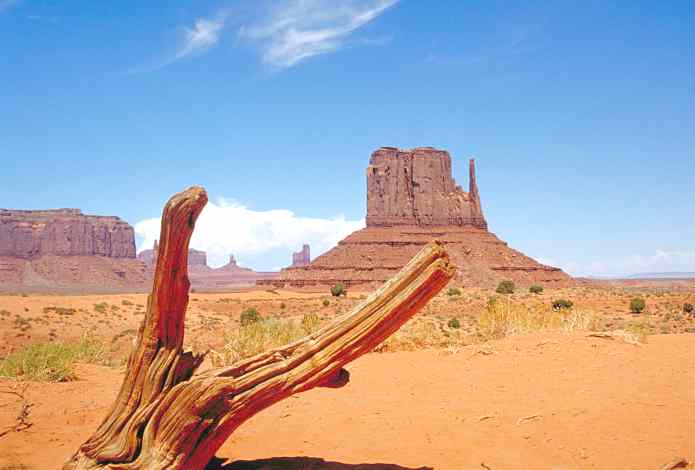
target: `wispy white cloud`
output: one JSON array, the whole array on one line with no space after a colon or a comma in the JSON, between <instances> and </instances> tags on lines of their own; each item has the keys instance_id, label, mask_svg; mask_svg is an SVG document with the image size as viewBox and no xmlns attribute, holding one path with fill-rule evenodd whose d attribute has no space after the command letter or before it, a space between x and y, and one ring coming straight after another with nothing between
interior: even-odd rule
<instances>
[{"instance_id":1,"label":"wispy white cloud","mask_svg":"<svg viewBox=\"0 0 695 470\"><path fill-rule=\"evenodd\" d=\"M318 55L334 52L344 45L346 38L355 31L376 18L400 0L288 0L274 3L272 8L262 17L254 23L240 26L239 36L259 46L263 62L269 65L282 68L291 67L305 60Z\"/></svg>"},{"instance_id":2,"label":"wispy white cloud","mask_svg":"<svg viewBox=\"0 0 695 470\"><path fill-rule=\"evenodd\" d=\"M129 70L127 74L134 74L158 70L184 58L200 54L208 50L217 44L226 21L226 14L220 14L211 19L207 18L201 18L197 19L192 27L184 27L182 33L179 45L175 52L164 59L147 65L134 68Z\"/></svg>"},{"instance_id":3,"label":"wispy white cloud","mask_svg":"<svg viewBox=\"0 0 695 470\"><path fill-rule=\"evenodd\" d=\"M547 258L538 258L545 264L561 267L570 274L580 276L621 276L641 273L672 272L695 272L695 251L670 250L658 249L651 254L632 254L620 258L596 260L572 261L565 261Z\"/></svg>"},{"instance_id":4,"label":"wispy white cloud","mask_svg":"<svg viewBox=\"0 0 695 470\"><path fill-rule=\"evenodd\" d=\"M283 257L289 265L291 252L299 250L303 243L309 243L314 257L336 245L342 238L365 225L364 220L346 220L344 216L337 216L331 219L299 217L291 211L283 209L263 211L254 211L234 201L221 199L217 203L209 202L199 217L190 247L206 251L208 255L208 263L212 266L219 266L226 263L229 254L234 254L241 263L248 257L257 258L272 251L285 250ZM135 232L142 238L138 251L151 248L160 231L160 218L150 218L135 224Z\"/></svg>"},{"instance_id":5,"label":"wispy white cloud","mask_svg":"<svg viewBox=\"0 0 695 470\"><path fill-rule=\"evenodd\" d=\"M190 55L204 51L215 45L219 39L220 32L224 25L225 21L225 16L220 16L214 20L201 18L197 20L193 28L184 28L185 36L184 41L177 53L174 60L180 59Z\"/></svg>"}]
</instances>

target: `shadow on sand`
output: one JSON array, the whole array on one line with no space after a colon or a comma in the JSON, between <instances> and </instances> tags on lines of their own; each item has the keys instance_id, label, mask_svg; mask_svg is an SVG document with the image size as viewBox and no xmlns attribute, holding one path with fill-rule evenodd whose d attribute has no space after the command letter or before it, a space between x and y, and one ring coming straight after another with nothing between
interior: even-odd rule
<instances>
[{"instance_id":1,"label":"shadow on sand","mask_svg":"<svg viewBox=\"0 0 695 470\"><path fill-rule=\"evenodd\" d=\"M273 458L244 461L244 460L231 461L219 459L214 459L206 468L206 470L433 470L433 467L420 467L416 468L406 467L394 464L378 463L348 464L344 463L327 461L321 458L311 457L273 457Z\"/></svg>"}]
</instances>

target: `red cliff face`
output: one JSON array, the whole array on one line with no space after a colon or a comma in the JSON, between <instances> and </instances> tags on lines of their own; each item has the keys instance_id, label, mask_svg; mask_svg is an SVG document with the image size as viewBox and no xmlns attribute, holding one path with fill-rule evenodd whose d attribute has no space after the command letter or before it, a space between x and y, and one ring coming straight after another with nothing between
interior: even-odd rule
<instances>
[{"instance_id":1,"label":"red cliff face","mask_svg":"<svg viewBox=\"0 0 695 470\"><path fill-rule=\"evenodd\" d=\"M390 147L383 147L372 153L367 171L367 214L366 221L368 227L378 227L408 225L413 226L469 226L481 228L487 227L482 210L475 177L474 161L470 160L470 191L465 193L452 177L451 158L448 152L427 147L414 149L405 151Z\"/></svg>"},{"instance_id":2,"label":"red cliff face","mask_svg":"<svg viewBox=\"0 0 695 470\"><path fill-rule=\"evenodd\" d=\"M135 258L135 244L133 227L116 217L83 215L79 209L37 210L10 210L0 209L0 256L14 257L28 259L36 258L46 255L69 256L100 256L112 258Z\"/></svg>"}]
</instances>

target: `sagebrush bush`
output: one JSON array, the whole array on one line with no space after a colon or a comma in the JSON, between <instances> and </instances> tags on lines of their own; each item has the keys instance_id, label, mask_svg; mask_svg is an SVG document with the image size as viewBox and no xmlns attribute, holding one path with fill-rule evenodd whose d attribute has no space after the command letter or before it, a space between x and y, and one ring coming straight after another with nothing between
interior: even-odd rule
<instances>
[{"instance_id":1,"label":"sagebrush bush","mask_svg":"<svg viewBox=\"0 0 695 470\"><path fill-rule=\"evenodd\" d=\"M446 295L451 296L460 296L462 292L461 291L461 290L455 287L451 287L446 291Z\"/></svg>"},{"instance_id":2,"label":"sagebrush bush","mask_svg":"<svg viewBox=\"0 0 695 470\"><path fill-rule=\"evenodd\" d=\"M106 312L108 308L108 304L104 302L93 305L95 306L94 307L94 310L98 312L103 314L106 313Z\"/></svg>"},{"instance_id":3,"label":"sagebrush bush","mask_svg":"<svg viewBox=\"0 0 695 470\"><path fill-rule=\"evenodd\" d=\"M497 287L496 292L500 294L513 294L515 289L515 283L510 280L504 280L499 283Z\"/></svg>"},{"instance_id":4,"label":"sagebrush bush","mask_svg":"<svg viewBox=\"0 0 695 470\"><path fill-rule=\"evenodd\" d=\"M557 299L552 302L552 308L554 311L558 311L570 309L573 307L573 302L570 300L562 298L558 299Z\"/></svg>"},{"instance_id":5,"label":"sagebrush bush","mask_svg":"<svg viewBox=\"0 0 695 470\"><path fill-rule=\"evenodd\" d=\"M249 307L241 314L240 318L241 326L245 326L262 321L263 319L261 315L255 307Z\"/></svg>"},{"instance_id":6,"label":"sagebrush bush","mask_svg":"<svg viewBox=\"0 0 695 470\"><path fill-rule=\"evenodd\" d=\"M447 326L454 329L459 329L461 326L460 321L456 318L452 318L447 322Z\"/></svg>"},{"instance_id":7,"label":"sagebrush bush","mask_svg":"<svg viewBox=\"0 0 695 470\"><path fill-rule=\"evenodd\" d=\"M336 283L335 285L331 287L330 291L332 296L337 297L341 296L342 295L347 295L347 292L343 283Z\"/></svg>"},{"instance_id":8,"label":"sagebrush bush","mask_svg":"<svg viewBox=\"0 0 695 470\"><path fill-rule=\"evenodd\" d=\"M539 294L543 292L545 290L544 289L541 285L537 284L535 284L529 287L529 292L535 294Z\"/></svg>"},{"instance_id":9,"label":"sagebrush bush","mask_svg":"<svg viewBox=\"0 0 695 470\"><path fill-rule=\"evenodd\" d=\"M644 299L639 297L634 297L636 298L631 299L629 306L631 312L635 314L639 314L640 313L645 309L646 305L646 303Z\"/></svg>"},{"instance_id":10,"label":"sagebrush bush","mask_svg":"<svg viewBox=\"0 0 695 470\"><path fill-rule=\"evenodd\" d=\"M0 376L18 378L37 381L60 382L75 380L74 364L80 362L110 365L103 342L86 333L78 342L46 342L29 344L11 353L0 362Z\"/></svg>"}]
</instances>

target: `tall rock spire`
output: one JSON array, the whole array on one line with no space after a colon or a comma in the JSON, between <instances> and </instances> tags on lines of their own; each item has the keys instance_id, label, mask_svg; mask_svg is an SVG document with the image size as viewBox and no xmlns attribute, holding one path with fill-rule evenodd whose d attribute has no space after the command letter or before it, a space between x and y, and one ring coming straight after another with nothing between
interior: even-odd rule
<instances>
[{"instance_id":1,"label":"tall rock spire","mask_svg":"<svg viewBox=\"0 0 695 470\"><path fill-rule=\"evenodd\" d=\"M480 198L476 180L475 165L475 160L470 158L469 163L469 193L471 201L473 217L478 219L484 220Z\"/></svg>"}]
</instances>

